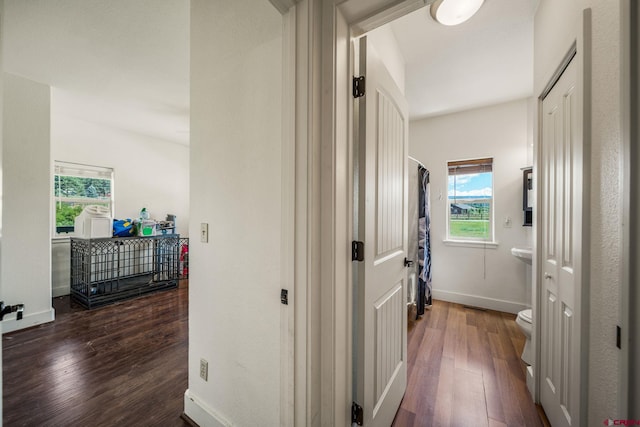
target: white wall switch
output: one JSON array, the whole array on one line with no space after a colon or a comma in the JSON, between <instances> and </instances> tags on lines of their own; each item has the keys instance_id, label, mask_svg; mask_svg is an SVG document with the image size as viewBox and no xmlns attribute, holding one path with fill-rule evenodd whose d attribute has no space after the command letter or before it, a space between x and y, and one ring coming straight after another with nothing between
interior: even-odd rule
<instances>
[{"instance_id":1,"label":"white wall switch","mask_svg":"<svg viewBox=\"0 0 640 427\"><path fill-rule=\"evenodd\" d=\"M200 234L200 241L203 243L208 243L208 223L201 223Z\"/></svg>"},{"instance_id":2,"label":"white wall switch","mask_svg":"<svg viewBox=\"0 0 640 427\"><path fill-rule=\"evenodd\" d=\"M204 359L200 359L200 376L203 380L208 381L208 362Z\"/></svg>"}]
</instances>

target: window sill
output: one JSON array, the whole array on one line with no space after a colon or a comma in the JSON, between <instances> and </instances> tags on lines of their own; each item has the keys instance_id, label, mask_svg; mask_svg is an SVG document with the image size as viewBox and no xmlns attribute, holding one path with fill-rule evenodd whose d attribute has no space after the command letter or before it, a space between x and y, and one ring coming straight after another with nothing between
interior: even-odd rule
<instances>
[{"instance_id":1,"label":"window sill","mask_svg":"<svg viewBox=\"0 0 640 427\"><path fill-rule=\"evenodd\" d=\"M461 240L454 240L446 239L442 242L447 246L465 247L476 248L485 248L496 249L499 244L495 241L483 241Z\"/></svg>"}]
</instances>

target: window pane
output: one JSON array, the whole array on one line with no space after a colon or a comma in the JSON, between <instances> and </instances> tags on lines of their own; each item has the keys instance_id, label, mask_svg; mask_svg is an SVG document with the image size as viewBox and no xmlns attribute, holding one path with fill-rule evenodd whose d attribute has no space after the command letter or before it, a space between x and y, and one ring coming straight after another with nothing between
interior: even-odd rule
<instances>
[{"instance_id":1,"label":"window pane","mask_svg":"<svg viewBox=\"0 0 640 427\"><path fill-rule=\"evenodd\" d=\"M490 215L490 203L481 201L462 203L451 203L450 208L450 237L480 239L486 240L491 238Z\"/></svg>"},{"instance_id":2,"label":"window pane","mask_svg":"<svg viewBox=\"0 0 640 427\"><path fill-rule=\"evenodd\" d=\"M87 205L97 205L109 207L109 202L89 202L85 203L62 201L55 202L56 208L56 228L58 232L65 231L73 231L73 228L71 229L60 230L61 227L74 227L75 218L80 214Z\"/></svg>"},{"instance_id":3,"label":"window pane","mask_svg":"<svg viewBox=\"0 0 640 427\"><path fill-rule=\"evenodd\" d=\"M106 207L111 211L113 202L112 196L113 188L113 170L109 168L60 162L56 161L53 186L55 212L56 233L68 233L74 231L75 218L80 214L87 205L97 205Z\"/></svg>"},{"instance_id":4,"label":"window pane","mask_svg":"<svg viewBox=\"0 0 640 427\"><path fill-rule=\"evenodd\" d=\"M56 175L54 178L54 194L56 197L69 198L84 198L109 200L111 197L111 180L107 179L93 178L85 178L70 176Z\"/></svg>"},{"instance_id":5,"label":"window pane","mask_svg":"<svg viewBox=\"0 0 640 427\"><path fill-rule=\"evenodd\" d=\"M449 175L449 199L459 200L481 198L492 198L492 172L485 172L483 173L477 173L457 175Z\"/></svg>"},{"instance_id":6,"label":"window pane","mask_svg":"<svg viewBox=\"0 0 640 427\"><path fill-rule=\"evenodd\" d=\"M459 168L455 174L450 174L448 178L449 224L449 237L454 239L487 240L492 240L492 217L491 213L492 205L492 178L491 165L487 172L461 173ZM451 173L451 164L449 166Z\"/></svg>"}]
</instances>

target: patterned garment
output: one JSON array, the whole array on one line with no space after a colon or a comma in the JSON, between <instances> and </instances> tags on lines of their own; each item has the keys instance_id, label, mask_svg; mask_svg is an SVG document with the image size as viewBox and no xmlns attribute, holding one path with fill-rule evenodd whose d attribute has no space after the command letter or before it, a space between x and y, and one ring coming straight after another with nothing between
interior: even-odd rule
<instances>
[{"instance_id":1,"label":"patterned garment","mask_svg":"<svg viewBox=\"0 0 640 427\"><path fill-rule=\"evenodd\" d=\"M424 314L424 308L423 304L431 305L432 301L432 288L430 230L430 216L429 171L420 165L419 170L420 189L419 194L419 233L418 237L419 241L419 287L420 301L418 305L418 310L419 314Z\"/></svg>"}]
</instances>

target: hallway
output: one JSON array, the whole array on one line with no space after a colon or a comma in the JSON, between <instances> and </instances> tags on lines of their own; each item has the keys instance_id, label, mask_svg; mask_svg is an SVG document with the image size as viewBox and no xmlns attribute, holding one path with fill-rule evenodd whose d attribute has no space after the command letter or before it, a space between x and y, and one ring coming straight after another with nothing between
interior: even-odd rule
<instances>
[{"instance_id":1,"label":"hallway","mask_svg":"<svg viewBox=\"0 0 640 427\"><path fill-rule=\"evenodd\" d=\"M515 315L488 310L479 310L441 301L434 301L432 308L409 329L408 336L408 387L403 401L394 421L393 427L430 426L527 426L538 427L543 425L525 384L524 365L519 358L525 341L515 322Z\"/></svg>"},{"instance_id":2,"label":"hallway","mask_svg":"<svg viewBox=\"0 0 640 427\"><path fill-rule=\"evenodd\" d=\"M53 426L76 425L109 426L121 425L182 427L187 425L179 418L183 408L183 393L187 386L187 354L188 288L183 285L180 289L158 293L91 311L71 306L67 297L53 299L57 314L56 322L5 335L3 339L4 374L4 426ZM409 373L408 389L394 423L394 427L429 426L542 426L524 383L524 369L519 357L524 339L510 314L466 308L457 304L435 301L433 306L410 330L408 335Z\"/></svg>"}]
</instances>

